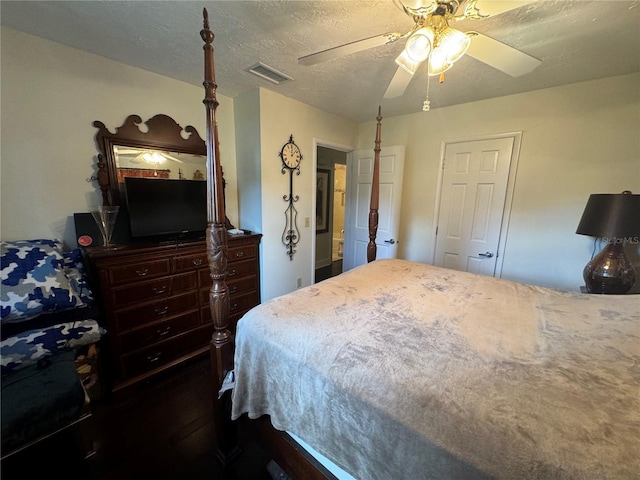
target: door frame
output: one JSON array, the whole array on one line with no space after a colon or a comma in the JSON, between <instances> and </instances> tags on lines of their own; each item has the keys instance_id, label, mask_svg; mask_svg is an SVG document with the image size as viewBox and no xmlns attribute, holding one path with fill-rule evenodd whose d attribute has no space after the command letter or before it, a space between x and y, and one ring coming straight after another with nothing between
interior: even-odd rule
<instances>
[{"instance_id":1,"label":"door frame","mask_svg":"<svg viewBox=\"0 0 640 480\"><path fill-rule=\"evenodd\" d=\"M314 190L311 196L312 200L311 211L315 219L316 205L315 187L317 184L317 175L318 161L317 157L318 147L323 147L347 153L347 154L355 150L354 147L332 141L319 138L313 136L312 143L312 166L313 174L312 183ZM316 228L315 221L310 222L312 243L311 244L310 273L311 284L314 284L316 265ZM347 155L346 161L347 167L347 178L350 161L349 155ZM345 209L349 197L345 196Z\"/></svg>"},{"instance_id":2,"label":"door frame","mask_svg":"<svg viewBox=\"0 0 640 480\"><path fill-rule=\"evenodd\" d=\"M507 238L518 166L523 131L515 131L505 133L445 139L441 140L440 158L440 162L436 188L436 198L434 210L434 224L436 228L432 228L431 243L432 247L430 263L434 265L435 261L437 234L437 230L439 223L443 179L444 175L445 155L446 147L450 144L506 138L513 138L514 142L510 162L505 200L500 227L499 241L497 253L495 272L494 277L501 278L503 266L504 254Z\"/></svg>"}]
</instances>

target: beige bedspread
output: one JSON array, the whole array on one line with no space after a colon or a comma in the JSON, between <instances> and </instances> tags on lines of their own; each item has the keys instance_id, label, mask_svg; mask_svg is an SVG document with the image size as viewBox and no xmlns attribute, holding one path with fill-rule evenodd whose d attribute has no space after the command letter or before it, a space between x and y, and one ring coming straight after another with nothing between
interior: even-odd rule
<instances>
[{"instance_id":1,"label":"beige bedspread","mask_svg":"<svg viewBox=\"0 0 640 480\"><path fill-rule=\"evenodd\" d=\"M478 478L525 479L639 479L640 471L640 296L610 296L567 293L400 260L378 260L336 277L267 302L248 312L238 324L235 363L236 383L233 393L233 419L247 412L252 419L267 413L276 428L293 432L358 479L474 479Z\"/></svg>"}]
</instances>

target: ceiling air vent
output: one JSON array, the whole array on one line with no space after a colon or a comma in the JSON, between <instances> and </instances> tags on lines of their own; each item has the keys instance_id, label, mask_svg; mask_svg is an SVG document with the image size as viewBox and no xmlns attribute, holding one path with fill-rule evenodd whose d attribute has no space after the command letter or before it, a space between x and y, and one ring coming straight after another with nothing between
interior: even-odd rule
<instances>
[{"instance_id":1,"label":"ceiling air vent","mask_svg":"<svg viewBox=\"0 0 640 480\"><path fill-rule=\"evenodd\" d=\"M245 70L253 74L271 82L277 84L290 80L294 80L292 78L262 63L258 63Z\"/></svg>"}]
</instances>

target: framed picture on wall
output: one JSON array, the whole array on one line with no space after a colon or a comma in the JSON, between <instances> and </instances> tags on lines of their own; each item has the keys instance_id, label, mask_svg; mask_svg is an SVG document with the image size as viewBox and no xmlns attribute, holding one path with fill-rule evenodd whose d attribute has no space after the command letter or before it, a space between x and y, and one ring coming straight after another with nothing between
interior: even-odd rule
<instances>
[{"instance_id":1,"label":"framed picture on wall","mask_svg":"<svg viewBox=\"0 0 640 480\"><path fill-rule=\"evenodd\" d=\"M317 169L316 201L316 233L325 233L329 231L329 217L330 219L329 210L329 190L330 170L321 169Z\"/></svg>"}]
</instances>

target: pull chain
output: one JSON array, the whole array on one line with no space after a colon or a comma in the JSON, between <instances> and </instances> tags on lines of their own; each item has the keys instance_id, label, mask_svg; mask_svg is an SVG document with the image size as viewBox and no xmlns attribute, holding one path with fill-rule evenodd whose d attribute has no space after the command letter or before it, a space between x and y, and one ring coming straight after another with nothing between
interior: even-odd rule
<instances>
[{"instance_id":1,"label":"pull chain","mask_svg":"<svg viewBox=\"0 0 640 480\"><path fill-rule=\"evenodd\" d=\"M424 102L423 101L423 106L422 110L426 112L431 110L430 109L429 91L430 83L430 76L427 71L427 85L426 98Z\"/></svg>"}]
</instances>

